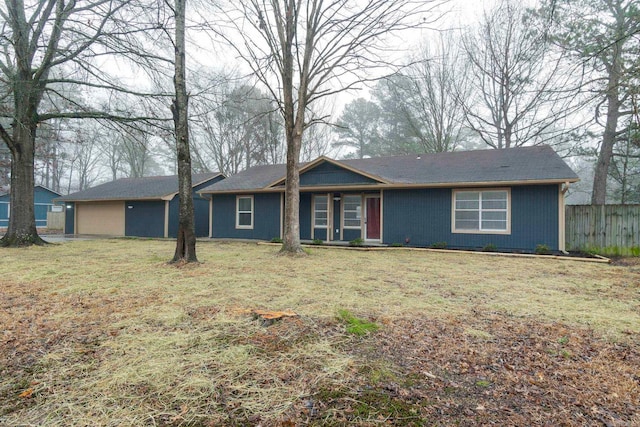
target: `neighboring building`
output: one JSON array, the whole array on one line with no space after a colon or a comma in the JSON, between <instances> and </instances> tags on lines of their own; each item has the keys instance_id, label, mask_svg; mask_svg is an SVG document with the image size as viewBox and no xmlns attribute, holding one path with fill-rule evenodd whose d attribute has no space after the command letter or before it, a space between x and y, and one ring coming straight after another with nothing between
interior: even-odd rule
<instances>
[{"instance_id":1,"label":"neighboring building","mask_svg":"<svg viewBox=\"0 0 640 427\"><path fill-rule=\"evenodd\" d=\"M36 227L41 228L47 228L47 213L52 211L54 204L52 200L61 196L62 195L41 185L36 185L34 188L34 204ZM10 212L10 193L0 194L0 228L4 228L8 227Z\"/></svg>"},{"instance_id":2,"label":"neighboring building","mask_svg":"<svg viewBox=\"0 0 640 427\"><path fill-rule=\"evenodd\" d=\"M324 156L300 166L300 233L303 240L319 239L328 242L361 239L366 243L397 244L416 246L445 245L450 248L481 248L491 245L498 249L533 251L538 244L543 244L554 250L564 250L564 194L570 183L578 181L578 177L549 145L498 150L486 150L336 161ZM200 190L201 195L211 199L211 237L269 240L283 235L285 165L254 167Z\"/></svg>"},{"instance_id":3,"label":"neighboring building","mask_svg":"<svg viewBox=\"0 0 640 427\"><path fill-rule=\"evenodd\" d=\"M65 202L65 234L152 237L176 237L178 229L179 204L177 176L158 176L154 177L132 178L120 179L62 197L58 200ZM193 187L196 237L206 237L209 233L209 209L208 202L197 195L197 191L224 178L222 174L216 172L192 175Z\"/></svg>"}]
</instances>

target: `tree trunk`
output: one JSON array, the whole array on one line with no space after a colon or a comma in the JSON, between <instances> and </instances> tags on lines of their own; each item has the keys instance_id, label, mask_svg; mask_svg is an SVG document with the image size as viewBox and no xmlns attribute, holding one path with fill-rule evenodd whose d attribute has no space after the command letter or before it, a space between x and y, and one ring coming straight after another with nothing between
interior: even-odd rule
<instances>
[{"instance_id":1,"label":"tree trunk","mask_svg":"<svg viewBox=\"0 0 640 427\"><path fill-rule=\"evenodd\" d=\"M619 58L616 56L609 71L609 77L607 93L607 115L606 122L595 171L592 196L591 205L603 205L606 203L607 187L607 180L615 143L618 121L620 114L619 85Z\"/></svg>"},{"instance_id":2,"label":"tree trunk","mask_svg":"<svg viewBox=\"0 0 640 427\"><path fill-rule=\"evenodd\" d=\"M301 134L296 134L295 127L293 132L287 132L287 168L285 190L285 206L284 229L283 244L280 253L285 254L304 254L300 241L299 212L300 197L299 196L299 157L302 139Z\"/></svg>"},{"instance_id":3,"label":"tree trunk","mask_svg":"<svg viewBox=\"0 0 640 427\"><path fill-rule=\"evenodd\" d=\"M175 129L179 190L179 225L175 253L171 262L197 262L193 198L192 191L191 160L189 145L188 116L188 96L186 86L185 48L185 16L186 0L175 0L176 33L175 48L175 73L174 80L176 96L171 105Z\"/></svg>"},{"instance_id":4,"label":"tree trunk","mask_svg":"<svg viewBox=\"0 0 640 427\"><path fill-rule=\"evenodd\" d=\"M36 123L28 117L23 117L20 121L21 125L14 124L12 142L10 147L11 155L11 186L10 199L11 213L6 234L0 241L0 245L14 247L47 244L39 236L36 229L34 205L34 163Z\"/></svg>"}]
</instances>

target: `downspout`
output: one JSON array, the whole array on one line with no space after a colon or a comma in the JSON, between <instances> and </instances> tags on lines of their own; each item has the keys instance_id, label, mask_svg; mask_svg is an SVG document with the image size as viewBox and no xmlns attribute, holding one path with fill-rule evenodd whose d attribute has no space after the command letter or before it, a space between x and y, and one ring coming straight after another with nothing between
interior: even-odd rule
<instances>
[{"instance_id":1,"label":"downspout","mask_svg":"<svg viewBox=\"0 0 640 427\"><path fill-rule=\"evenodd\" d=\"M564 184L560 184L559 201L559 245L558 247L561 252L565 254L569 254L566 250L566 246L565 209L565 195L568 190L570 186L570 182L566 181Z\"/></svg>"}]
</instances>

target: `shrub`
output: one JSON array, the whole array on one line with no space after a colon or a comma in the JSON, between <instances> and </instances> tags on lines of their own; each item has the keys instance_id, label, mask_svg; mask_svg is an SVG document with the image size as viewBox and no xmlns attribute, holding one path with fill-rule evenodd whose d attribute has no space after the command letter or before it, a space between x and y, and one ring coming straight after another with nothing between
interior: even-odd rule
<instances>
[{"instance_id":1,"label":"shrub","mask_svg":"<svg viewBox=\"0 0 640 427\"><path fill-rule=\"evenodd\" d=\"M362 246L364 242L365 241L361 238L358 238L354 239L349 242L349 246Z\"/></svg>"},{"instance_id":2,"label":"shrub","mask_svg":"<svg viewBox=\"0 0 640 427\"><path fill-rule=\"evenodd\" d=\"M548 245L544 244L538 244L535 249L535 253L539 255L547 255L551 254L551 251Z\"/></svg>"},{"instance_id":3,"label":"shrub","mask_svg":"<svg viewBox=\"0 0 640 427\"><path fill-rule=\"evenodd\" d=\"M319 239L315 238L317 239L313 239L312 244L315 245L322 245L324 243L323 240Z\"/></svg>"},{"instance_id":4,"label":"shrub","mask_svg":"<svg viewBox=\"0 0 640 427\"><path fill-rule=\"evenodd\" d=\"M436 242L432 244L431 245L430 247L434 249L444 249L447 247L447 243L443 241L444 242Z\"/></svg>"},{"instance_id":5,"label":"shrub","mask_svg":"<svg viewBox=\"0 0 640 427\"><path fill-rule=\"evenodd\" d=\"M398 242L395 242L390 245L392 247L401 247L405 246L403 244Z\"/></svg>"},{"instance_id":6,"label":"shrub","mask_svg":"<svg viewBox=\"0 0 640 427\"><path fill-rule=\"evenodd\" d=\"M270 240L271 243L283 243L283 240L282 239L278 237L275 237Z\"/></svg>"},{"instance_id":7,"label":"shrub","mask_svg":"<svg viewBox=\"0 0 640 427\"><path fill-rule=\"evenodd\" d=\"M497 246L495 244L491 243L487 243L483 248L482 250L485 251L489 252L493 252L497 250Z\"/></svg>"},{"instance_id":8,"label":"shrub","mask_svg":"<svg viewBox=\"0 0 640 427\"><path fill-rule=\"evenodd\" d=\"M630 252L633 257L640 257L640 246L633 246L630 248Z\"/></svg>"},{"instance_id":9,"label":"shrub","mask_svg":"<svg viewBox=\"0 0 640 427\"><path fill-rule=\"evenodd\" d=\"M346 326L346 331L349 333L354 334L358 336L362 336L368 334L368 333L377 331L380 327L376 324L356 317L351 313L347 310L342 309L338 311L338 319L343 322Z\"/></svg>"}]
</instances>

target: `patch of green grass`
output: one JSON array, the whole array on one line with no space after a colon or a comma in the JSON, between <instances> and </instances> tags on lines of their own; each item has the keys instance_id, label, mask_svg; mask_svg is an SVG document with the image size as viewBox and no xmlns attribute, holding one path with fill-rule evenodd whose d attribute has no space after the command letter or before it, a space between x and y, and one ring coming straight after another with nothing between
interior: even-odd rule
<instances>
[{"instance_id":1,"label":"patch of green grass","mask_svg":"<svg viewBox=\"0 0 640 427\"><path fill-rule=\"evenodd\" d=\"M487 380L477 380L475 383L476 386L478 387L485 388L490 386L491 384L491 382Z\"/></svg>"},{"instance_id":2,"label":"patch of green grass","mask_svg":"<svg viewBox=\"0 0 640 427\"><path fill-rule=\"evenodd\" d=\"M376 331L379 329L379 326L373 322L370 322L366 320L356 317L351 313L347 310L342 309L338 311L338 317L346 326L346 332L359 336L363 336Z\"/></svg>"},{"instance_id":3,"label":"patch of green grass","mask_svg":"<svg viewBox=\"0 0 640 427\"><path fill-rule=\"evenodd\" d=\"M275 237L270 240L271 243L283 243L283 242L282 238L278 237Z\"/></svg>"},{"instance_id":4,"label":"patch of green grass","mask_svg":"<svg viewBox=\"0 0 640 427\"><path fill-rule=\"evenodd\" d=\"M322 239L313 239L312 244L315 245L322 245L324 243Z\"/></svg>"}]
</instances>

